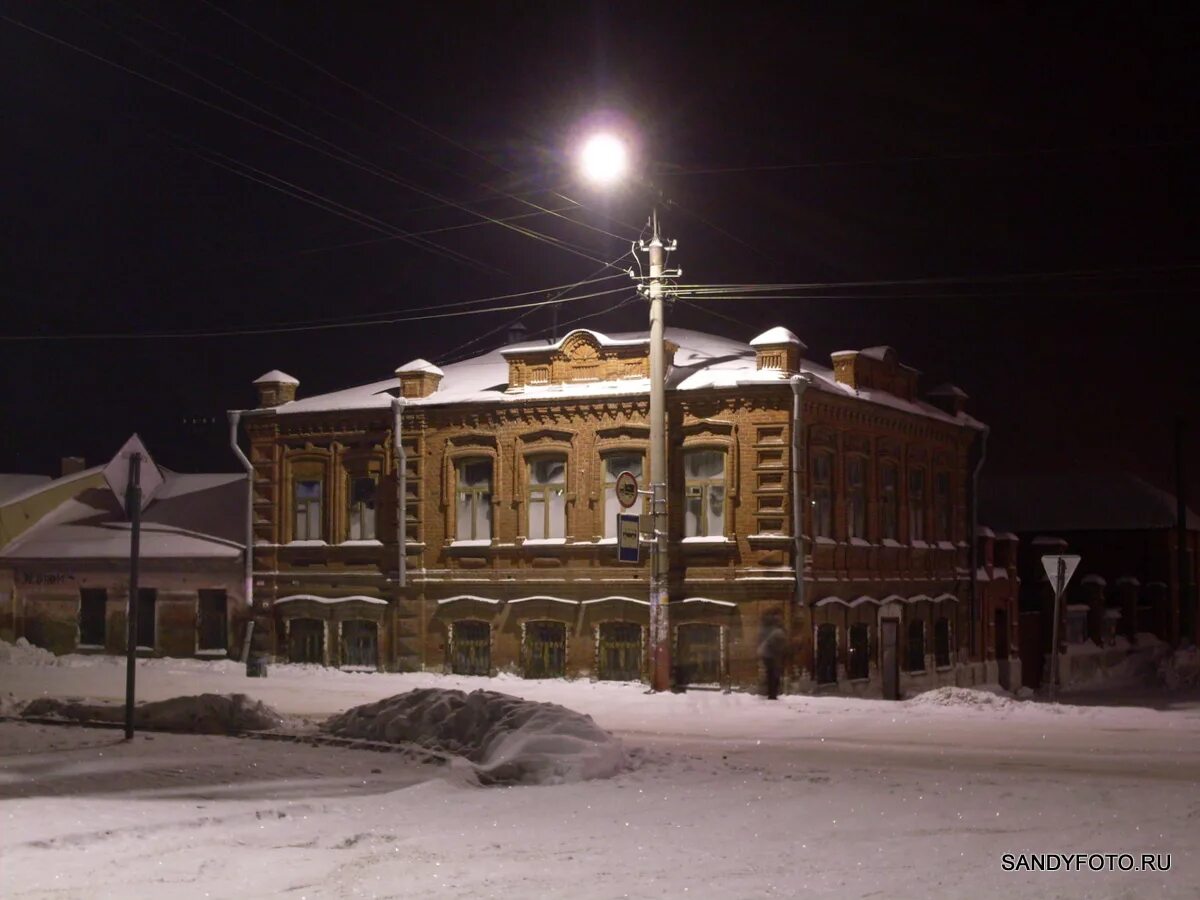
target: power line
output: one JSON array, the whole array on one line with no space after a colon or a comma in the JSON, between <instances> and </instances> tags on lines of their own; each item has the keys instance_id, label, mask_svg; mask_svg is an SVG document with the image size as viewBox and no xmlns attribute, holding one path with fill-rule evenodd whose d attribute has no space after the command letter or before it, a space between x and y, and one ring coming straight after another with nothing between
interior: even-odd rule
<instances>
[{"instance_id":1,"label":"power line","mask_svg":"<svg viewBox=\"0 0 1200 900\"><path fill-rule=\"evenodd\" d=\"M699 168L672 167L672 174L684 176L709 175L850 167L944 161L961 161L979 159L1117 152L1191 145L1200 142L1195 138L1128 144L1114 144L1068 147L1056 147L1021 149L1008 151L984 151L943 154L935 154L788 163Z\"/></svg>"},{"instance_id":2,"label":"power line","mask_svg":"<svg viewBox=\"0 0 1200 900\"><path fill-rule=\"evenodd\" d=\"M364 321L347 321L318 324L204 331L170 332L131 332L7 335L0 335L0 342L13 342L107 340L206 338L262 335L316 331L415 322L524 309L582 300L624 292L628 288L623 287L560 299L477 309L471 309L414 316L401 316Z\"/></svg>"}]
</instances>

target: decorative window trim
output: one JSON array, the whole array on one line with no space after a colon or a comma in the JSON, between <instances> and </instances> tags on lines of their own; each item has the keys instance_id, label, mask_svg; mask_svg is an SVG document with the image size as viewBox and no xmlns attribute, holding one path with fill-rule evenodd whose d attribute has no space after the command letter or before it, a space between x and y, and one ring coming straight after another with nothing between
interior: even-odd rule
<instances>
[{"instance_id":1,"label":"decorative window trim","mask_svg":"<svg viewBox=\"0 0 1200 900\"><path fill-rule=\"evenodd\" d=\"M443 482L442 500L445 523L445 545L467 546L466 542L457 540L457 513L458 467L462 461L472 459L486 459L491 462L492 470L491 501L491 536L488 542L491 546L498 543L497 526L500 503L499 473L501 469L498 450L493 446L458 446L446 452L443 463ZM473 546L485 546L471 541Z\"/></svg>"}]
</instances>

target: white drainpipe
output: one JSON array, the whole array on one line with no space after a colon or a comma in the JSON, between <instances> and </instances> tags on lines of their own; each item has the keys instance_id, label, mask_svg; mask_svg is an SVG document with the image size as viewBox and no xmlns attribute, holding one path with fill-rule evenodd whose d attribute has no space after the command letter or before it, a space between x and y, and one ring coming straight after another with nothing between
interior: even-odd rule
<instances>
[{"instance_id":1,"label":"white drainpipe","mask_svg":"<svg viewBox=\"0 0 1200 900\"><path fill-rule=\"evenodd\" d=\"M407 489L407 461L402 440L402 413L407 402L402 398L392 398L394 451L396 468L398 568L398 585L402 588L406 587Z\"/></svg>"},{"instance_id":2,"label":"white drainpipe","mask_svg":"<svg viewBox=\"0 0 1200 900\"><path fill-rule=\"evenodd\" d=\"M253 609L253 549L254 545L253 522L254 475L253 466L238 444L238 428L243 411L233 410L228 412L230 424L230 446L247 473L247 490L245 527L244 598L248 609Z\"/></svg>"}]
</instances>

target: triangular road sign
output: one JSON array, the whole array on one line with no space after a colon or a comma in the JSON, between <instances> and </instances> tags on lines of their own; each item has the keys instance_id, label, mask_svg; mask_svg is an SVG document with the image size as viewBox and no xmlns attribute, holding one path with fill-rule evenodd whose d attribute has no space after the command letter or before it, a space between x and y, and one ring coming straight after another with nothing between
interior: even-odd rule
<instances>
[{"instance_id":1,"label":"triangular road sign","mask_svg":"<svg viewBox=\"0 0 1200 900\"><path fill-rule=\"evenodd\" d=\"M1045 555L1040 558L1050 583L1057 592L1060 566L1061 560L1063 573L1062 586L1063 590L1071 579L1081 559L1080 555Z\"/></svg>"}]
</instances>

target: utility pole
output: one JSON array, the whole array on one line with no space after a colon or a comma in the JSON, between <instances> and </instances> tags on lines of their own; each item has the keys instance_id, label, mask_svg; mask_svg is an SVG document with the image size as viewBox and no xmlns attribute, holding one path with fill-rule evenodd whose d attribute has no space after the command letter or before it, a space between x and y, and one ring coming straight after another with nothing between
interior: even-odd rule
<instances>
[{"instance_id":1,"label":"utility pole","mask_svg":"<svg viewBox=\"0 0 1200 900\"><path fill-rule=\"evenodd\" d=\"M125 715L125 740L131 740L134 735L134 718L137 638L139 610L139 568L141 500L140 475L141 453L135 452L129 456L129 469L125 508L131 519L130 572L129 595L127 607L127 657Z\"/></svg>"},{"instance_id":2,"label":"utility pole","mask_svg":"<svg viewBox=\"0 0 1200 900\"><path fill-rule=\"evenodd\" d=\"M1195 577L1189 570L1186 491L1185 476L1185 437L1186 425L1183 418L1176 421L1175 438L1175 483L1177 523L1176 532L1177 555L1176 608L1172 617L1172 642L1177 647L1182 637L1188 642L1196 639L1195 615L1196 611L1191 586Z\"/></svg>"},{"instance_id":3,"label":"utility pole","mask_svg":"<svg viewBox=\"0 0 1200 900\"><path fill-rule=\"evenodd\" d=\"M665 251L675 250L675 244L665 247L660 235L656 207L651 214L652 235L649 243L640 242L640 249L649 256L649 278L645 291L650 303L650 395L649 406L650 428L650 472L651 510L654 526L651 561L650 589L651 689L655 691L669 690L671 686L671 656L668 603L669 571L667 496L667 456L665 390L666 366L664 340L664 278L673 273L664 273Z\"/></svg>"}]
</instances>

